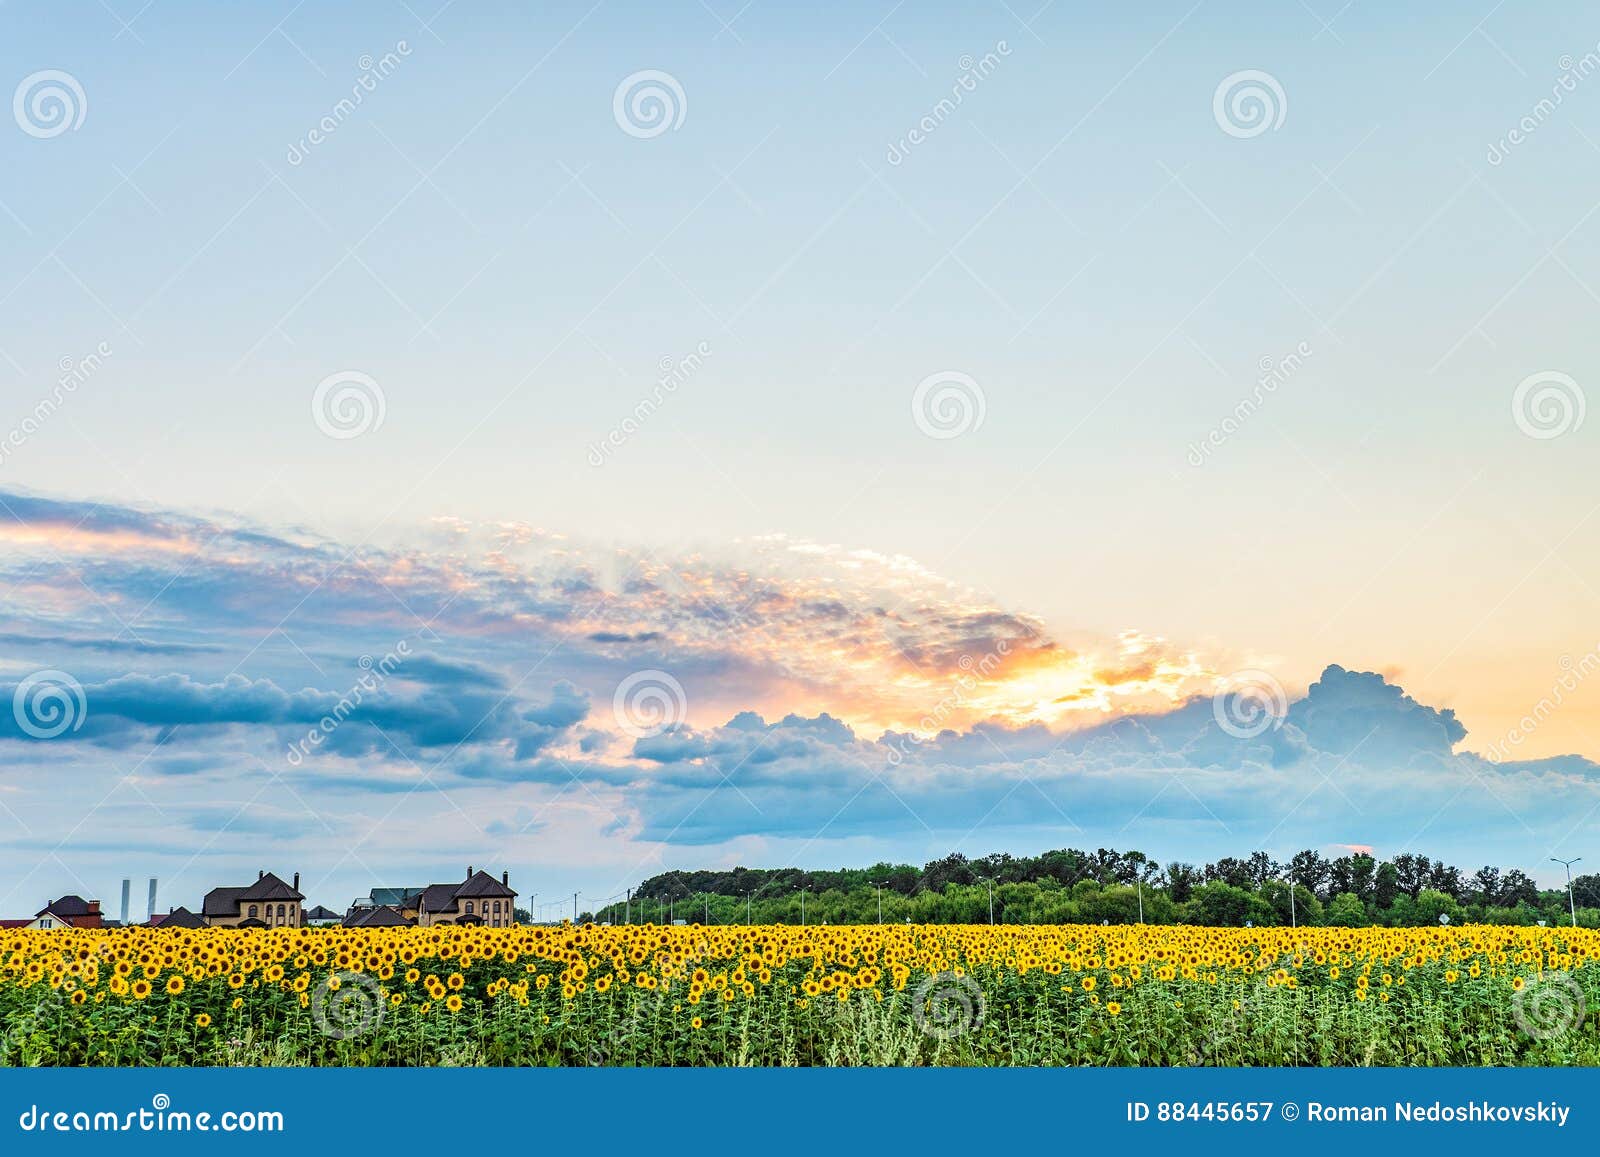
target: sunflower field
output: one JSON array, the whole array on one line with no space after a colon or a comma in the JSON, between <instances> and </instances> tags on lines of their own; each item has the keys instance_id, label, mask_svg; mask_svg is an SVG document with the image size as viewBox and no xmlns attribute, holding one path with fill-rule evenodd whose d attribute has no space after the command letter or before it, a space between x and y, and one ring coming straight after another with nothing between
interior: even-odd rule
<instances>
[{"instance_id":1,"label":"sunflower field","mask_svg":"<svg viewBox=\"0 0 1600 1157\"><path fill-rule=\"evenodd\" d=\"M1474 925L1420 929L1230 929L1166 926L565 926L243 930L77 929L0 932L0 1065L193 1065L1531 1065L1600 1064L1600 931Z\"/></svg>"}]
</instances>

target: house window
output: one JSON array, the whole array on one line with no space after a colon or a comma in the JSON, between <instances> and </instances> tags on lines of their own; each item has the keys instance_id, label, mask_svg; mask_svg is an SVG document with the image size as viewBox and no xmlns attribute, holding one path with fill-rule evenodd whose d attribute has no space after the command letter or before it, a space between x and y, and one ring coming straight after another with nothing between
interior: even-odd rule
<instances>
[{"instance_id":1,"label":"house window","mask_svg":"<svg viewBox=\"0 0 1600 1157\"><path fill-rule=\"evenodd\" d=\"M465 902L465 912L468 914L472 914L474 910L473 901L469 900Z\"/></svg>"},{"instance_id":2,"label":"house window","mask_svg":"<svg viewBox=\"0 0 1600 1157\"><path fill-rule=\"evenodd\" d=\"M253 918L257 917L258 913L258 906L253 904L248 906L248 917Z\"/></svg>"}]
</instances>

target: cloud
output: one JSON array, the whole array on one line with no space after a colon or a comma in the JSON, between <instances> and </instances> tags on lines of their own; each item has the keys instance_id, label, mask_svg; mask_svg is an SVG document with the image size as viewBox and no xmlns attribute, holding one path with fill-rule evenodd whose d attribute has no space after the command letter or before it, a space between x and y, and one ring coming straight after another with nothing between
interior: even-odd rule
<instances>
[{"instance_id":1,"label":"cloud","mask_svg":"<svg viewBox=\"0 0 1600 1157\"><path fill-rule=\"evenodd\" d=\"M82 727L39 740L0 706L0 779L20 824L18 849L60 833L74 848L112 839L98 808L80 815L83 798L114 800L166 831L204 832L222 842L265 836L307 849L395 850L448 821L459 842L516 843L532 832L591 857L601 849L780 848L827 863L829 842L887 855L942 854L978 833L1012 847L1128 845L1190 857L1332 844L1447 853L1456 839L1481 863L1495 845L1554 844L1600 804L1600 767L1579 756L1495 764L1463 749L1467 733L1452 711L1419 703L1384 675L1331 666L1259 734L1242 737L1220 726L1209 693L1223 664L1156 637L1068 638L901 558L773 536L743 544L726 559L598 549L527 526L439 524L429 542L350 549L306 535L172 513L0 493L0 581L10 591L0 609L0 705L36 670L66 670L84 689ZM683 691L661 732L636 739L613 715L617 687L637 671L666 671Z\"/></svg>"}]
</instances>

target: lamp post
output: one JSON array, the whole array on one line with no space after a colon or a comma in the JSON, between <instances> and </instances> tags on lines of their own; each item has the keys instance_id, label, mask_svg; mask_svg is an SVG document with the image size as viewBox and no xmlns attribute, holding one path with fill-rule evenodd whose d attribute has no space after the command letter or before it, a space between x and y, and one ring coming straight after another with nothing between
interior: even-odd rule
<instances>
[{"instance_id":1,"label":"lamp post","mask_svg":"<svg viewBox=\"0 0 1600 1157\"><path fill-rule=\"evenodd\" d=\"M1556 857L1551 857L1551 861L1562 863L1566 869L1569 897L1569 910L1571 917L1572 926L1576 928L1575 903L1572 886L1571 865L1581 861L1581 857L1577 857L1570 860L1562 860Z\"/></svg>"}]
</instances>

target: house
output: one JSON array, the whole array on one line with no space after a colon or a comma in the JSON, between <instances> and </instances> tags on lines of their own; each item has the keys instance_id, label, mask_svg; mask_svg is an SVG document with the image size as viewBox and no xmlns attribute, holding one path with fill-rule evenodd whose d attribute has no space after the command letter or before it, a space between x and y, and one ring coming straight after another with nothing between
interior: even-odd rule
<instances>
[{"instance_id":1,"label":"house","mask_svg":"<svg viewBox=\"0 0 1600 1157\"><path fill-rule=\"evenodd\" d=\"M416 923L415 917L408 917L400 907L386 904L376 906L352 907L343 919L342 924L346 927L395 927L412 925Z\"/></svg>"},{"instance_id":2,"label":"house","mask_svg":"<svg viewBox=\"0 0 1600 1157\"><path fill-rule=\"evenodd\" d=\"M75 895L67 895L48 903L26 926L30 928L46 929L64 927L101 928L103 923L99 900L86 901Z\"/></svg>"},{"instance_id":3,"label":"house","mask_svg":"<svg viewBox=\"0 0 1600 1157\"><path fill-rule=\"evenodd\" d=\"M503 872L499 882L484 871L475 871L469 864L464 881L451 884L432 884L405 898L399 905L403 914L421 926L440 924L480 924L496 928L515 924L514 903L517 893L509 887L508 873Z\"/></svg>"},{"instance_id":4,"label":"house","mask_svg":"<svg viewBox=\"0 0 1600 1157\"><path fill-rule=\"evenodd\" d=\"M341 915L321 905L317 905L303 911L303 923L308 926L327 926L336 925L341 922Z\"/></svg>"},{"instance_id":5,"label":"house","mask_svg":"<svg viewBox=\"0 0 1600 1157\"><path fill-rule=\"evenodd\" d=\"M207 927L206 921L185 907L170 908L167 914L151 914L150 919L150 927L188 929L199 929Z\"/></svg>"},{"instance_id":6,"label":"house","mask_svg":"<svg viewBox=\"0 0 1600 1157\"><path fill-rule=\"evenodd\" d=\"M215 927L301 927L303 896L298 889L300 877L298 872L294 874L292 886L272 873L261 871L255 883L244 887L215 887L205 895L201 914L207 925Z\"/></svg>"},{"instance_id":7,"label":"house","mask_svg":"<svg viewBox=\"0 0 1600 1157\"><path fill-rule=\"evenodd\" d=\"M367 896L355 899L350 906L353 909L400 905L406 898L422 891L422 885L408 887L374 887Z\"/></svg>"}]
</instances>

